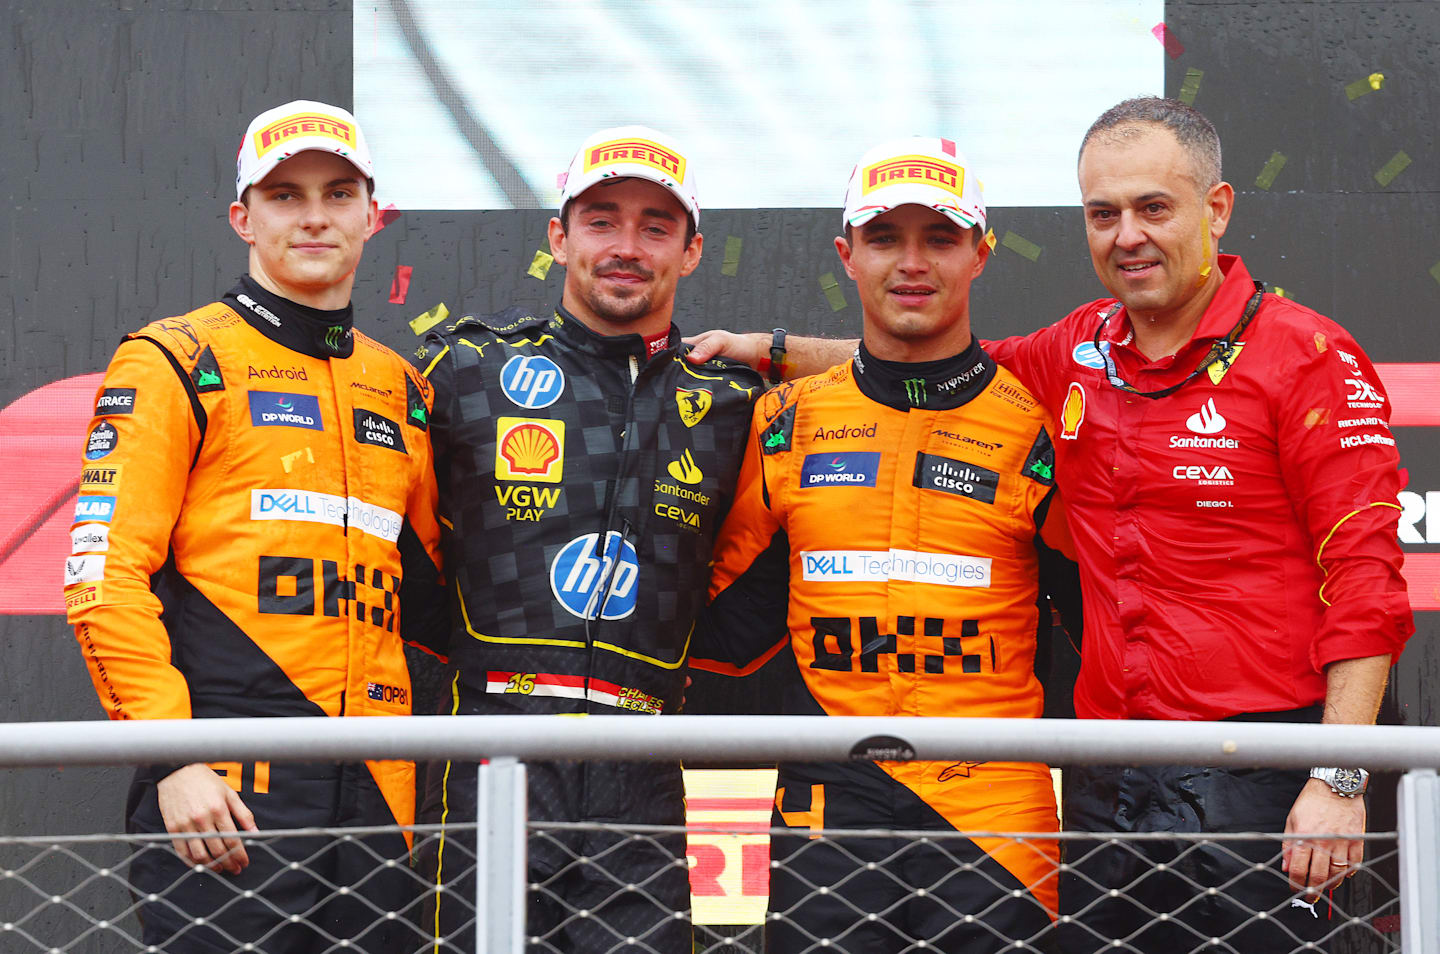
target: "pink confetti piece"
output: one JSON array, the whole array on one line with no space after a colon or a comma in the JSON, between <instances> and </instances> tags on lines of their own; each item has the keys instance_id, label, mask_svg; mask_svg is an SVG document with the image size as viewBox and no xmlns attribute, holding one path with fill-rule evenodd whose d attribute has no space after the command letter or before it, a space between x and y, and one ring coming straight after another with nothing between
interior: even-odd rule
<instances>
[{"instance_id":1,"label":"pink confetti piece","mask_svg":"<svg viewBox=\"0 0 1440 954\"><path fill-rule=\"evenodd\" d=\"M413 270L413 266L397 266L391 287L389 298L390 303L397 304L405 304Z\"/></svg>"},{"instance_id":2,"label":"pink confetti piece","mask_svg":"<svg viewBox=\"0 0 1440 954\"><path fill-rule=\"evenodd\" d=\"M1154 26L1150 32L1162 43L1166 52L1172 59L1177 58L1184 53L1185 47L1162 22Z\"/></svg>"}]
</instances>

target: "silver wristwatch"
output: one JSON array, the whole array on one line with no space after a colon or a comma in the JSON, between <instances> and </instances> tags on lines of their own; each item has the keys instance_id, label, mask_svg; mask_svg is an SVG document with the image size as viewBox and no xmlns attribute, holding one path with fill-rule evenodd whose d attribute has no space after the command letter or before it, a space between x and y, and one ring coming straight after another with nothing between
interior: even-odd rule
<instances>
[{"instance_id":1,"label":"silver wristwatch","mask_svg":"<svg viewBox=\"0 0 1440 954\"><path fill-rule=\"evenodd\" d=\"M1322 780L1337 797L1354 798L1364 793L1368 786L1369 772L1362 768L1317 767L1310 770L1309 777Z\"/></svg>"}]
</instances>

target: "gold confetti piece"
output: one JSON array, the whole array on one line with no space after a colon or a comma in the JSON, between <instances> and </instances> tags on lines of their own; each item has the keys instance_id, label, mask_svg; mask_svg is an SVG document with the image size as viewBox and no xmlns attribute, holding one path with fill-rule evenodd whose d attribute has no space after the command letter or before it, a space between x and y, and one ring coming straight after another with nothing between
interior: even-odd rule
<instances>
[{"instance_id":1,"label":"gold confetti piece","mask_svg":"<svg viewBox=\"0 0 1440 954\"><path fill-rule=\"evenodd\" d=\"M308 446L304 448L282 456L281 461L285 472L290 473L295 462L300 458L302 454L307 458L310 463L314 463L313 451Z\"/></svg>"},{"instance_id":2,"label":"gold confetti piece","mask_svg":"<svg viewBox=\"0 0 1440 954\"><path fill-rule=\"evenodd\" d=\"M1365 77L1356 80L1346 85L1345 89L1348 99L1352 101L1372 91L1378 91L1383 89L1385 80L1384 73L1374 72Z\"/></svg>"},{"instance_id":3,"label":"gold confetti piece","mask_svg":"<svg viewBox=\"0 0 1440 954\"><path fill-rule=\"evenodd\" d=\"M421 335L436 325L444 321L449 315L448 307L442 302L431 309L411 320L409 324L414 334Z\"/></svg>"},{"instance_id":4,"label":"gold confetti piece","mask_svg":"<svg viewBox=\"0 0 1440 954\"><path fill-rule=\"evenodd\" d=\"M1276 285L1273 289L1273 294L1279 297L1286 298L1290 297L1284 288Z\"/></svg>"},{"instance_id":5,"label":"gold confetti piece","mask_svg":"<svg viewBox=\"0 0 1440 954\"><path fill-rule=\"evenodd\" d=\"M527 274L542 281L546 279L548 272L554 261L553 256L542 250L537 250L528 269Z\"/></svg>"},{"instance_id":6,"label":"gold confetti piece","mask_svg":"<svg viewBox=\"0 0 1440 954\"><path fill-rule=\"evenodd\" d=\"M822 290L833 311L838 311L846 308L846 302L838 283L833 273L828 272L820 276L819 283Z\"/></svg>"},{"instance_id":7,"label":"gold confetti piece","mask_svg":"<svg viewBox=\"0 0 1440 954\"><path fill-rule=\"evenodd\" d=\"M1428 270L1433 279L1438 283L1440 283L1440 262L1438 262Z\"/></svg>"},{"instance_id":8,"label":"gold confetti piece","mask_svg":"<svg viewBox=\"0 0 1440 954\"><path fill-rule=\"evenodd\" d=\"M1328 408L1317 408L1308 409L1303 425L1307 428L1313 428L1317 426L1322 426L1328 422L1330 412Z\"/></svg>"},{"instance_id":9,"label":"gold confetti piece","mask_svg":"<svg viewBox=\"0 0 1440 954\"><path fill-rule=\"evenodd\" d=\"M737 276L742 243L742 239L735 236L727 236L721 270L722 275L732 277Z\"/></svg>"},{"instance_id":10,"label":"gold confetti piece","mask_svg":"<svg viewBox=\"0 0 1440 954\"><path fill-rule=\"evenodd\" d=\"M1287 163L1287 156L1275 150L1265 164L1255 182L1256 187L1262 190L1267 190L1271 187L1279 173Z\"/></svg>"},{"instance_id":11,"label":"gold confetti piece","mask_svg":"<svg viewBox=\"0 0 1440 954\"><path fill-rule=\"evenodd\" d=\"M1315 346L1318 353L1325 353L1328 349L1326 336L1320 332L1315 332L1313 337Z\"/></svg>"},{"instance_id":12,"label":"gold confetti piece","mask_svg":"<svg viewBox=\"0 0 1440 954\"><path fill-rule=\"evenodd\" d=\"M1033 262L1037 261L1042 252L1043 248L1011 231L1007 231L1001 240L1000 244Z\"/></svg>"},{"instance_id":13,"label":"gold confetti piece","mask_svg":"<svg viewBox=\"0 0 1440 954\"><path fill-rule=\"evenodd\" d=\"M987 244L992 252L995 250L997 243L996 235L993 229L989 229L985 235L984 240Z\"/></svg>"},{"instance_id":14,"label":"gold confetti piece","mask_svg":"<svg viewBox=\"0 0 1440 954\"><path fill-rule=\"evenodd\" d=\"M1187 105L1193 105L1198 94L1203 76L1203 71L1193 68L1188 68L1178 98L1183 103Z\"/></svg>"},{"instance_id":15,"label":"gold confetti piece","mask_svg":"<svg viewBox=\"0 0 1440 954\"><path fill-rule=\"evenodd\" d=\"M1396 153L1380 170L1375 173L1374 178L1382 187L1387 186L1411 164L1411 158L1403 150Z\"/></svg>"}]
</instances>

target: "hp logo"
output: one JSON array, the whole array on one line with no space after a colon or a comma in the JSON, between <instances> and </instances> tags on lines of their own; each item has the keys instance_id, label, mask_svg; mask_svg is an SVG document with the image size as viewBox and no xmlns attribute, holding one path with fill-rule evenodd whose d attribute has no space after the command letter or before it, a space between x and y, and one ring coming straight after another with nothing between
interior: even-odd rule
<instances>
[{"instance_id":1,"label":"hp logo","mask_svg":"<svg viewBox=\"0 0 1440 954\"><path fill-rule=\"evenodd\" d=\"M637 602L639 569L636 548L616 531L610 531L606 536L603 555L597 552L599 534L593 532L573 539L562 548L553 561L550 572L550 580L554 596L569 613L583 619L621 619L634 612ZM606 592L600 592L600 586L606 586Z\"/></svg>"},{"instance_id":2,"label":"hp logo","mask_svg":"<svg viewBox=\"0 0 1440 954\"><path fill-rule=\"evenodd\" d=\"M558 400L564 389L564 377L559 367L549 358L536 355L514 356L503 366L500 377L502 389L506 396L518 406L529 409L536 409L550 406Z\"/></svg>"}]
</instances>

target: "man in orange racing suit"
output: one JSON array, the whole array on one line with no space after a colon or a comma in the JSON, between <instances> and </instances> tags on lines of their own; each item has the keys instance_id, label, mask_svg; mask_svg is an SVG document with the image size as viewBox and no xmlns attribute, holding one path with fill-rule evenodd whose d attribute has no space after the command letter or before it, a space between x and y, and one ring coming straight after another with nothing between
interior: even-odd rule
<instances>
[{"instance_id":1,"label":"man in orange racing suit","mask_svg":"<svg viewBox=\"0 0 1440 954\"><path fill-rule=\"evenodd\" d=\"M852 361L769 392L758 403L735 502L718 539L710 605L697 631L692 666L743 674L789 645L804 679L786 701L793 714L1039 717L1043 700L1035 669L1039 562L1071 567L1039 539L1070 549L1055 497L1048 418L1036 399L987 356L970 334L968 289L987 261L985 207L974 175L949 139L914 139L887 143L869 151L852 172L837 251L863 302L864 338ZM1058 850L1054 840L941 838L924 845L895 838L813 838L818 829L908 829L1052 833L1058 828L1051 776L1044 764L903 761L781 765L773 824L798 833L773 839L768 950L898 951L924 941L940 950L990 951L1046 935L1056 908Z\"/></svg>"},{"instance_id":2,"label":"man in orange racing suit","mask_svg":"<svg viewBox=\"0 0 1440 954\"><path fill-rule=\"evenodd\" d=\"M433 398L429 384L395 353L352 329L350 294L363 245L377 221L370 157L353 115L326 104L298 100L263 113L252 122L241 145L231 226L249 246L249 272L222 299L183 316L155 321L123 340L104 377L87 441L65 590L67 610L101 701L112 719L402 715L410 713L410 683L400 638L439 604L436 493L426 429ZM287 765L262 762L141 766L128 797L127 826L132 833L173 833L175 853L156 842L133 860L129 879L140 898L144 943L169 951L226 952L254 945L274 954L312 954L341 939L348 949L376 954L409 948L405 918L414 882L405 869L409 839L397 830L343 844L302 837L241 843L236 830L412 823L415 781L411 762Z\"/></svg>"}]
</instances>

